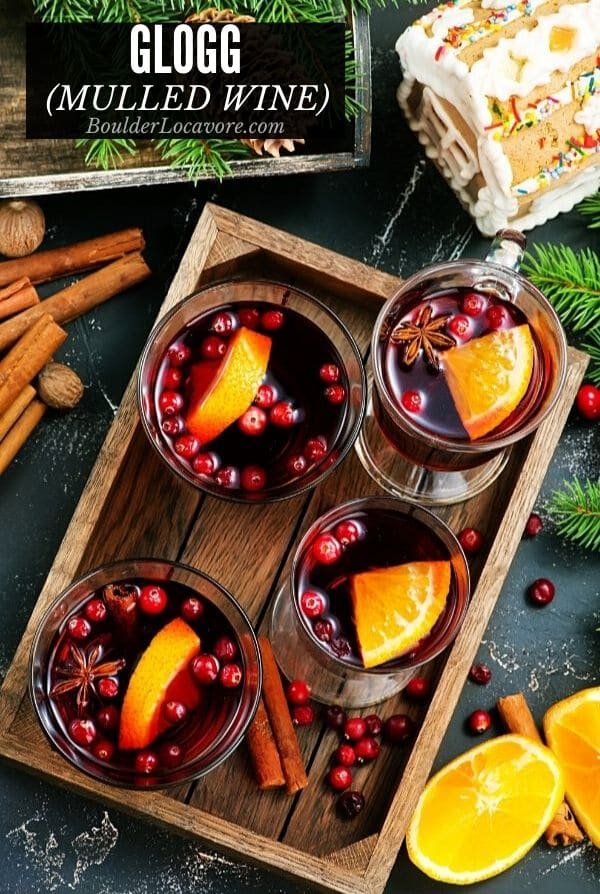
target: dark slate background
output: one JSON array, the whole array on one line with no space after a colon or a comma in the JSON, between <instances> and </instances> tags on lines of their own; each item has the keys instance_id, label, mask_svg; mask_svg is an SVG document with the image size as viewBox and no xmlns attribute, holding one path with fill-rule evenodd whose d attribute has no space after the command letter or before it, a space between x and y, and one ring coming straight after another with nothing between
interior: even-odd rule
<instances>
[{"instance_id":1,"label":"dark slate background","mask_svg":"<svg viewBox=\"0 0 600 894\"><path fill-rule=\"evenodd\" d=\"M148 283L70 326L70 338L60 357L78 369L87 386L83 403L68 417L47 419L0 483L0 673L6 670L156 314L204 202L209 199L402 276L430 262L464 254L482 257L488 248L437 173L425 159L400 116L393 96L400 75L393 47L395 36L414 14L406 9L373 16L374 148L370 171L193 186L172 186L41 198L49 226L46 245L59 245L130 225L143 226L148 242L147 257L156 274ZM233 863L203 847L73 795L3 765L0 769L0 891L10 894L75 891L83 894L214 894L247 891L280 892L297 890L277 877ZM493 668L493 681L486 690L467 683L437 761L439 766L472 744L463 727L465 717L476 707L491 707L499 694L524 689L538 719L551 702L599 681L599 559L559 540L549 524L541 536L520 546L479 654ZM476 888L487 894L597 892L600 872L599 852L587 843L569 850L552 850L541 843L513 870ZM594 476L598 474L600 451L598 428L572 415L537 502L541 512L552 489L573 475ZM600 247L599 238L575 212L535 231L535 240ZM443 890L412 867L402 850L387 891L408 894L435 894ZM528 605L524 593L528 582L541 575L553 578L558 592L552 605L540 611Z\"/></svg>"}]
</instances>

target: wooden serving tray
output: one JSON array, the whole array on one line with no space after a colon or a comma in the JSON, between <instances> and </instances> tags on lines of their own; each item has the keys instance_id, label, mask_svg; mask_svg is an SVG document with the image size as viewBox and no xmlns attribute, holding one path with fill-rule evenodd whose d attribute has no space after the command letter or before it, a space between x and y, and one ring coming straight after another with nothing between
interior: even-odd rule
<instances>
[{"instance_id":1,"label":"wooden serving tray","mask_svg":"<svg viewBox=\"0 0 600 894\"><path fill-rule=\"evenodd\" d=\"M383 891L416 801L425 783L562 430L587 364L586 356L570 348L567 381L557 406L535 435L518 444L503 475L488 490L470 502L441 511L455 531L472 524L486 533L486 550L473 564L473 594L468 614L453 647L427 669L436 683L429 708L407 705L397 696L381 710L385 717L397 710L406 711L422 724L412 749L384 748L377 762L356 772L356 786L364 791L368 807L352 823L337 818L334 795L323 787L323 778L338 737L318 724L299 730L310 779L308 789L291 799L279 791L259 792L252 778L245 746L202 781L163 793L139 793L106 786L85 777L50 748L37 722L27 691L29 648L43 610L76 576L110 559L151 555L185 561L216 577L237 596L258 629L266 630L270 600L289 568L290 557L302 533L319 514L339 501L377 491L352 452L339 469L311 494L276 504L248 507L200 495L166 469L145 439L137 414L134 383L130 384L72 520L6 678L0 697L0 753L20 766L114 806L154 820L215 845L238 856L333 892L376 894ZM324 298L348 325L366 353L373 323L381 302L399 286L396 278L230 211L207 204L161 310L161 315L200 285L235 274L282 279Z\"/></svg>"}]
</instances>

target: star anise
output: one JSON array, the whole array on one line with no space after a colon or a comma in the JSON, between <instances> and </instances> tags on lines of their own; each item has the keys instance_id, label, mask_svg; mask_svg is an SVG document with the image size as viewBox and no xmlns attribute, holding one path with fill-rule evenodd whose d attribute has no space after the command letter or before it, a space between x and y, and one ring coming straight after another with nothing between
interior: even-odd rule
<instances>
[{"instance_id":1,"label":"star anise","mask_svg":"<svg viewBox=\"0 0 600 894\"><path fill-rule=\"evenodd\" d=\"M402 344L402 361L408 367L412 367L422 349L427 365L435 371L439 371L439 360L435 349L442 350L455 346L455 342L452 337L441 331L450 318L451 314L444 314L432 319L433 310L430 304L426 304L420 309L415 322L402 322L393 331L390 337L391 342L395 344Z\"/></svg>"},{"instance_id":2,"label":"star anise","mask_svg":"<svg viewBox=\"0 0 600 894\"><path fill-rule=\"evenodd\" d=\"M105 660L106 651L102 641L97 640L86 646L80 646L74 643L69 644L70 655L68 659L57 667L56 674L63 679L54 686L49 694L53 697L62 696L74 691L78 713L83 713L89 705L92 696L97 698L96 683L99 679L117 674L125 665L125 659Z\"/></svg>"}]
</instances>

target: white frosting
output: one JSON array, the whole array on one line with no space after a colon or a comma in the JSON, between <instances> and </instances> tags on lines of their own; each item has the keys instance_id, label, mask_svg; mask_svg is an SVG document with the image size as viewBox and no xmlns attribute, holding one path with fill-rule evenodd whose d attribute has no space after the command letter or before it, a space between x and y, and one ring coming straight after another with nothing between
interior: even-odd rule
<instances>
[{"instance_id":1,"label":"white frosting","mask_svg":"<svg viewBox=\"0 0 600 894\"><path fill-rule=\"evenodd\" d=\"M482 0L481 7L485 9L504 9L514 4L515 0Z\"/></svg>"},{"instance_id":2,"label":"white frosting","mask_svg":"<svg viewBox=\"0 0 600 894\"><path fill-rule=\"evenodd\" d=\"M585 100L581 110L576 113L574 117L575 122L584 126L587 134L595 137L600 127L600 93L596 93L588 96Z\"/></svg>"},{"instance_id":3,"label":"white frosting","mask_svg":"<svg viewBox=\"0 0 600 894\"><path fill-rule=\"evenodd\" d=\"M440 14L438 18L432 23L431 27L432 33L436 39L442 40L446 37L450 29L472 23L474 20L474 14L472 8L465 8L455 7L445 14Z\"/></svg>"}]
</instances>

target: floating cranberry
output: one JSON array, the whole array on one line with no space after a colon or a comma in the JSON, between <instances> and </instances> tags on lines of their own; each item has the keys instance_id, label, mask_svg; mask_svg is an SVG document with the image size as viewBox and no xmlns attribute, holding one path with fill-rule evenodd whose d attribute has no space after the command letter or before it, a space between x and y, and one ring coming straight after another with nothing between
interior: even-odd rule
<instances>
[{"instance_id":1,"label":"floating cranberry","mask_svg":"<svg viewBox=\"0 0 600 894\"><path fill-rule=\"evenodd\" d=\"M342 404L346 397L346 389L340 384L329 385L325 390L324 394L329 403L336 405Z\"/></svg>"},{"instance_id":2,"label":"floating cranberry","mask_svg":"<svg viewBox=\"0 0 600 894\"><path fill-rule=\"evenodd\" d=\"M366 735L355 744L354 748L357 760L360 763L372 761L378 757L381 749L379 742L374 737Z\"/></svg>"},{"instance_id":3,"label":"floating cranberry","mask_svg":"<svg viewBox=\"0 0 600 894\"><path fill-rule=\"evenodd\" d=\"M98 683L98 692L101 698L106 699L111 699L116 697L119 692L119 684L117 680L110 677L101 679Z\"/></svg>"},{"instance_id":4,"label":"floating cranberry","mask_svg":"<svg viewBox=\"0 0 600 894\"><path fill-rule=\"evenodd\" d=\"M97 713L95 718L97 726L105 732L111 732L117 728L119 721L119 713L117 709L114 705L109 705L101 708Z\"/></svg>"},{"instance_id":5,"label":"floating cranberry","mask_svg":"<svg viewBox=\"0 0 600 894\"><path fill-rule=\"evenodd\" d=\"M287 468L291 475L300 475L304 473L308 467L308 463L306 459L303 455L299 454L290 457L287 462Z\"/></svg>"},{"instance_id":6,"label":"floating cranberry","mask_svg":"<svg viewBox=\"0 0 600 894\"><path fill-rule=\"evenodd\" d=\"M310 699L311 692L310 688L306 682L302 680L292 680L286 688L286 697L289 703L293 705L306 705Z\"/></svg>"},{"instance_id":7,"label":"floating cranberry","mask_svg":"<svg viewBox=\"0 0 600 894\"><path fill-rule=\"evenodd\" d=\"M168 357L170 362L173 366L180 367L187 363L191 356L191 350L185 344L177 343L168 348Z\"/></svg>"},{"instance_id":8,"label":"floating cranberry","mask_svg":"<svg viewBox=\"0 0 600 894\"><path fill-rule=\"evenodd\" d=\"M205 338L200 347L200 351L203 358L207 360L216 360L223 357L227 350L227 343L217 336L212 335Z\"/></svg>"},{"instance_id":9,"label":"floating cranberry","mask_svg":"<svg viewBox=\"0 0 600 894\"><path fill-rule=\"evenodd\" d=\"M238 656L238 647L236 642L230 637L225 635L218 638L214 644L213 651L218 660L223 663L232 661Z\"/></svg>"},{"instance_id":10,"label":"floating cranberry","mask_svg":"<svg viewBox=\"0 0 600 894\"><path fill-rule=\"evenodd\" d=\"M332 705L326 707L324 714L324 719L326 724L329 728L339 730L343 728L347 718L346 713L342 707L338 705Z\"/></svg>"},{"instance_id":11,"label":"floating cranberry","mask_svg":"<svg viewBox=\"0 0 600 894\"><path fill-rule=\"evenodd\" d=\"M470 731L474 734L482 734L491 728L491 717L488 711L481 709L477 709L470 714L467 720L467 725Z\"/></svg>"},{"instance_id":12,"label":"floating cranberry","mask_svg":"<svg viewBox=\"0 0 600 894\"><path fill-rule=\"evenodd\" d=\"M361 717L352 717L347 719L344 725L344 738L351 741L356 742L362 738L367 733L367 725L365 720Z\"/></svg>"},{"instance_id":13,"label":"floating cranberry","mask_svg":"<svg viewBox=\"0 0 600 894\"><path fill-rule=\"evenodd\" d=\"M303 613L309 618L316 618L320 616L327 610L328 605L325 595L318 591L312 590L306 590L302 596L300 602Z\"/></svg>"},{"instance_id":14,"label":"floating cranberry","mask_svg":"<svg viewBox=\"0 0 600 894\"><path fill-rule=\"evenodd\" d=\"M173 367L166 370L163 381L163 385L165 389L178 389L182 382L183 376L181 369Z\"/></svg>"},{"instance_id":15,"label":"floating cranberry","mask_svg":"<svg viewBox=\"0 0 600 894\"><path fill-rule=\"evenodd\" d=\"M269 409L277 403L278 393L274 386L267 384L262 384L258 390L254 402L260 409Z\"/></svg>"},{"instance_id":16,"label":"floating cranberry","mask_svg":"<svg viewBox=\"0 0 600 894\"><path fill-rule=\"evenodd\" d=\"M150 584L144 586L141 590L138 601L138 605L141 611L149 615L156 615L160 614L166 609L168 600L167 593L163 588L156 584Z\"/></svg>"},{"instance_id":17,"label":"floating cranberry","mask_svg":"<svg viewBox=\"0 0 600 894\"><path fill-rule=\"evenodd\" d=\"M493 330L497 330L503 327L507 322L508 318L506 310L500 305L491 305L486 312L486 320L489 328Z\"/></svg>"},{"instance_id":18,"label":"floating cranberry","mask_svg":"<svg viewBox=\"0 0 600 894\"><path fill-rule=\"evenodd\" d=\"M95 599L91 599L85 606L84 612L89 621L96 623L100 623L105 620L107 613L107 609L105 604L102 599L97 598Z\"/></svg>"},{"instance_id":19,"label":"floating cranberry","mask_svg":"<svg viewBox=\"0 0 600 894\"><path fill-rule=\"evenodd\" d=\"M349 819L354 819L361 813L365 805L365 799L363 793L353 790L343 792L337 802L338 809L343 816Z\"/></svg>"},{"instance_id":20,"label":"floating cranberry","mask_svg":"<svg viewBox=\"0 0 600 894\"><path fill-rule=\"evenodd\" d=\"M238 317L242 326L252 329L256 329L258 327L260 320L260 312L255 308L246 308L238 311Z\"/></svg>"},{"instance_id":21,"label":"floating cranberry","mask_svg":"<svg viewBox=\"0 0 600 894\"><path fill-rule=\"evenodd\" d=\"M191 661L191 670L193 675L200 684L205 685L211 685L217 680L220 668L220 664L217 658L213 655L204 653L197 656Z\"/></svg>"},{"instance_id":22,"label":"floating cranberry","mask_svg":"<svg viewBox=\"0 0 600 894\"><path fill-rule=\"evenodd\" d=\"M337 637L331 641L331 648L338 658L347 658L352 652L352 648L350 642L345 637Z\"/></svg>"},{"instance_id":23,"label":"floating cranberry","mask_svg":"<svg viewBox=\"0 0 600 894\"><path fill-rule=\"evenodd\" d=\"M155 752L148 750L137 752L135 759L135 772L142 774L149 775L153 773L158 769L159 763L158 755Z\"/></svg>"},{"instance_id":24,"label":"floating cranberry","mask_svg":"<svg viewBox=\"0 0 600 894\"><path fill-rule=\"evenodd\" d=\"M159 750L159 760L168 768L175 768L181 764L183 757L182 749L177 743L168 742L163 744Z\"/></svg>"},{"instance_id":25,"label":"floating cranberry","mask_svg":"<svg viewBox=\"0 0 600 894\"><path fill-rule=\"evenodd\" d=\"M197 454L192 463L193 470L198 474L210 476L215 472L217 465L212 454L207 452L204 452Z\"/></svg>"},{"instance_id":26,"label":"floating cranberry","mask_svg":"<svg viewBox=\"0 0 600 894\"><path fill-rule=\"evenodd\" d=\"M96 727L92 720L88 719L74 719L69 726L69 736L78 744L85 747L89 747L94 741L97 735Z\"/></svg>"},{"instance_id":27,"label":"floating cranberry","mask_svg":"<svg viewBox=\"0 0 600 894\"><path fill-rule=\"evenodd\" d=\"M111 760L114 753L115 747L111 741L106 739L100 739L93 744L92 751L93 755L99 760L106 762Z\"/></svg>"},{"instance_id":28,"label":"floating cranberry","mask_svg":"<svg viewBox=\"0 0 600 894\"><path fill-rule=\"evenodd\" d=\"M492 675L491 669L486 665L482 663L472 665L469 674L470 680L479 685L486 685L490 682Z\"/></svg>"},{"instance_id":29,"label":"floating cranberry","mask_svg":"<svg viewBox=\"0 0 600 894\"><path fill-rule=\"evenodd\" d=\"M453 335L460 339L464 339L468 335L470 328L470 323L468 317L461 315L456 315L451 318L447 325L448 331Z\"/></svg>"},{"instance_id":30,"label":"floating cranberry","mask_svg":"<svg viewBox=\"0 0 600 894\"><path fill-rule=\"evenodd\" d=\"M176 391L168 389L162 392L159 398L159 408L163 415L170 417L177 415L180 412L184 405L184 400L181 394Z\"/></svg>"},{"instance_id":31,"label":"floating cranberry","mask_svg":"<svg viewBox=\"0 0 600 894\"><path fill-rule=\"evenodd\" d=\"M165 719L171 724L181 723L186 717L188 713L188 710L185 704L176 700L170 700L165 703L163 711Z\"/></svg>"},{"instance_id":32,"label":"floating cranberry","mask_svg":"<svg viewBox=\"0 0 600 894\"><path fill-rule=\"evenodd\" d=\"M174 449L177 454L184 459L191 460L199 453L201 445L199 439L191 434L184 434L175 441L174 445Z\"/></svg>"},{"instance_id":33,"label":"floating cranberry","mask_svg":"<svg viewBox=\"0 0 600 894\"><path fill-rule=\"evenodd\" d=\"M531 538L535 537L543 530L543 522L540 516L536 513L532 513L527 521L524 532L524 536Z\"/></svg>"},{"instance_id":34,"label":"floating cranberry","mask_svg":"<svg viewBox=\"0 0 600 894\"><path fill-rule=\"evenodd\" d=\"M281 328L284 323L284 314L278 310L268 310L263 313L261 319L261 324L264 329L268 331L275 331Z\"/></svg>"},{"instance_id":35,"label":"floating cranberry","mask_svg":"<svg viewBox=\"0 0 600 894\"><path fill-rule=\"evenodd\" d=\"M322 365L319 371L319 376L322 381L329 384L333 384L338 383L341 375L339 367L336 364L330 363Z\"/></svg>"},{"instance_id":36,"label":"floating cranberry","mask_svg":"<svg viewBox=\"0 0 600 894\"><path fill-rule=\"evenodd\" d=\"M214 480L220 486L229 489L233 489L239 486L239 472L237 468L233 466L224 466L215 473Z\"/></svg>"},{"instance_id":37,"label":"floating cranberry","mask_svg":"<svg viewBox=\"0 0 600 894\"><path fill-rule=\"evenodd\" d=\"M167 417L162 421L161 426L163 433L170 437L175 437L184 431L185 425L183 419L179 416L174 416L172 417Z\"/></svg>"},{"instance_id":38,"label":"floating cranberry","mask_svg":"<svg viewBox=\"0 0 600 894\"><path fill-rule=\"evenodd\" d=\"M379 736L382 731L382 721L377 714L370 714L364 718L367 727L367 731L369 735L374 736Z\"/></svg>"},{"instance_id":39,"label":"floating cranberry","mask_svg":"<svg viewBox=\"0 0 600 894\"><path fill-rule=\"evenodd\" d=\"M295 412L292 404L288 401L280 401L273 406L270 411L270 422L277 427L284 428L292 427L295 423Z\"/></svg>"},{"instance_id":40,"label":"floating cranberry","mask_svg":"<svg viewBox=\"0 0 600 894\"><path fill-rule=\"evenodd\" d=\"M242 683L242 671L240 666L234 663L230 663L221 668L219 675L219 681L223 687L230 689L236 688Z\"/></svg>"},{"instance_id":41,"label":"floating cranberry","mask_svg":"<svg viewBox=\"0 0 600 894\"><path fill-rule=\"evenodd\" d=\"M386 719L383 729L386 739L394 744L401 744L405 742L413 736L415 731L415 725L413 720L406 714L395 714Z\"/></svg>"},{"instance_id":42,"label":"floating cranberry","mask_svg":"<svg viewBox=\"0 0 600 894\"><path fill-rule=\"evenodd\" d=\"M336 527L334 531L335 536L343 547L347 547L361 539L362 533L362 528L357 522L350 520L346 520L339 523Z\"/></svg>"},{"instance_id":43,"label":"floating cranberry","mask_svg":"<svg viewBox=\"0 0 600 894\"><path fill-rule=\"evenodd\" d=\"M405 693L407 697L413 700L420 701L428 697L430 690L430 681L424 677L416 676L409 681L405 689Z\"/></svg>"},{"instance_id":44,"label":"floating cranberry","mask_svg":"<svg viewBox=\"0 0 600 894\"><path fill-rule=\"evenodd\" d=\"M466 554L473 555L479 552L483 544L484 537L476 528L466 527L458 535L458 540Z\"/></svg>"},{"instance_id":45,"label":"floating cranberry","mask_svg":"<svg viewBox=\"0 0 600 894\"><path fill-rule=\"evenodd\" d=\"M323 642L330 642L333 635L333 627L330 621L321 619L318 619L313 626L313 631L317 639Z\"/></svg>"},{"instance_id":46,"label":"floating cranberry","mask_svg":"<svg viewBox=\"0 0 600 894\"><path fill-rule=\"evenodd\" d=\"M594 420L600 417L600 389L590 384L584 384L579 388L576 399L576 405L579 412L582 417L588 420Z\"/></svg>"},{"instance_id":47,"label":"floating cranberry","mask_svg":"<svg viewBox=\"0 0 600 894\"><path fill-rule=\"evenodd\" d=\"M218 312L213 318L211 322L210 329L218 335L229 335L235 328L236 324L236 320L232 313L226 312Z\"/></svg>"},{"instance_id":48,"label":"floating cranberry","mask_svg":"<svg viewBox=\"0 0 600 894\"><path fill-rule=\"evenodd\" d=\"M421 393L414 390L406 390L401 397L401 404L407 412L418 414L422 409L423 401Z\"/></svg>"},{"instance_id":49,"label":"floating cranberry","mask_svg":"<svg viewBox=\"0 0 600 894\"><path fill-rule=\"evenodd\" d=\"M549 579L543 578L539 578L532 583L528 589L528 594L533 603L539 606L544 606L550 603L553 599L555 595L555 586Z\"/></svg>"},{"instance_id":50,"label":"floating cranberry","mask_svg":"<svg viewBox=\"0 0 600 894\"><path fill-rule=\"evenodd\" d=\"M267 415L264 410L257 406L251 406L237 421L239 429L245 434L249 436L257 436L263 434L267 426Z\"/></svg>"},{"instance_id":51,"label":"floating cranberry","mask_svg":"<svg viewBox=\"0 0 600 894\"><path fill-rule=\"evenodd\" d=\"M240 481L242 489L249 491L259 491L265 488L267 477L265 470L259 466L254 465L252 466L248 466L242 469Z\"/></svg>"},{"instance_id":52,"label":"floating cranberry","mask_svg":"<svg viewBox=\"0 0 600 894\"><path fill-rule=\"evenodd\" d=\"M306 704L307 705L296 705L292 707L291 715L293 724L297 726L309 726L314 722L315 716L314 708L310 705Z\"/></svg>"},{"instance_id":53,"label":"floating cranberry","mask_svg":"<svg viewBox=\"0 0 600 894\"><path fill-rule=\"evenodd\" d=\"M198 621L203 615L205 610L205 606L202 600L196 597L188 597L181 603L181 614L186 620L191 622Z\"/></svg>"},{"instance_id":54,"label":"floating cranberry","mask_svg":"<svg viewBox=\"0 0 600 894\"><path fill-rule=\"evenodd\" d=\"M314 560L320 564L329 565L338 561L342 554L342 548L340 542L331 534L325 533L318 536L312 545L311 552Z\"/></svg>"},{"instance_id":55,"label":"floating cranberry","mask_svg":"<svg viewBox=\"0 0 600 894\"><path fill-rule=\"evenodd\" d=\"M462 302L462 311L472 317L479 316L486 306L486 301L483 296L475 292L467 292L464 296Z\"/></svg>"},{"instance_id":56,"label":"floating cranberry","mask_svg":"<svg viewBox=\"0 0 600 894\"><path fill-rule=\"evenodd\" d=\"M330 769L327 778L327 780L330 786L335 790L342 791L348 788L352 782L352 774L348 767L344 766L335 766Z\"/></svg>"},{"instance_id":57,"label":"floating cranberry","mask_svg":"<svg viewBox=\"0 0 600 894\"><path fill-rule=\"evenodd\" d=\"M304 449L304 456L311 462L318 462L326 456L327 452L327 441L322 435L308 440Z\"/></svg>"},{"instance_id":58,"label":"floating cranberry","mask_svg":"<svg viewBox=\"0 0 600 894\"><path fill-rule=\"evenodd\" d=\"M68 633L73 639L80 640L84 640L88 638L92 629L88 620L80 616L76 615L69 619L67 626Z\"/></svg>"}]
</instances>

